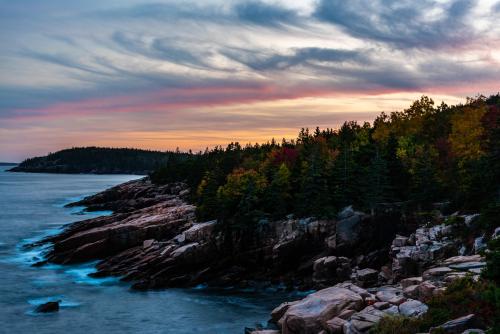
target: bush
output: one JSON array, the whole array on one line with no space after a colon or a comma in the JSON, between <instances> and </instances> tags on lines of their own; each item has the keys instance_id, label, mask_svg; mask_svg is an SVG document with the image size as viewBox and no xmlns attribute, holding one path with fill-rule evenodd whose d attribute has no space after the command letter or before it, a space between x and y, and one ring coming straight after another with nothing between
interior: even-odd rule
<instances>
[{"instance_id":1,"label":"bush","mask_svg":"<svg viewBox=\"0 0 500 334\"><path fill-rule=\"evenodd\" d=\"M388 316L383 318L376 326L371 329L370 334L411 334L418 333L421 326L421 319L417 318L412 318L401 316Z\"/></svg>"},{"instance_id":2,"label":"bush","mask_svg":"<svg viewBox=\"0 0 500 334\"><path fill-rule=\"evenodd\" d=\"M445 225L460 226L464 225L465 224L465 220L463 217L459 216L450 216L444 221Z\"/></svg>"},{"instance_id":3,"label":"bush","mask_svg":"<svg viewBox=\"0 0 500 334\"><path fill-rule=\"evenodd\" d=\"M371 334L393 334L397 333L406 334L412 334L422 332L428 332L430 328L438 326L450 320L473 313L486 325L493 328L491 333L500 333L499 319L500 305L500 289L493 284L484 281L480 282L476 282L470 277L457 280L450 284L445 292L439 295L432 297L426 301L429 308L428 312L419 318L409 318L400 316L383 318L379 324L372 329Z\"/></svg>"},{"instance_id":4,"label":"bush","mask_svg":"<svg viewBox=\"0 0 500 334\"><path fill-rule=\"evenodd\" d=\"M486 252L486 260L487 264L486 268L483 272L483 277L484 277L496 283L497 285L500 284L500 238L492 239L488 244L488 252Z\"/></svg>"}]
</instances>

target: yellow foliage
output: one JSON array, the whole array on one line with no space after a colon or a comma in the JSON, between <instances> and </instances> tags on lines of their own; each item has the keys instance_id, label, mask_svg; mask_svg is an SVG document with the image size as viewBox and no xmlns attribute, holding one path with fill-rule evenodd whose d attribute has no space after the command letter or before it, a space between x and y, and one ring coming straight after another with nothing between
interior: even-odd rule
<instances>
[{"instance_id":1,"label":"yellow foliage","mask_svg":"<svg viewBox=\"0 0 500 334\"><path fill-rule=\"evenodd\" d=\"M451 149L455 157L457 157L462 163L468 160L480 158L484 153L481 144L481 138L484 132L484 129L481 123L481 120L486 111L484 107L477 107L467 106L463 112L457 113L451 117L452 130L448 139L451 145Z\"/></svg>"}]
</instances>

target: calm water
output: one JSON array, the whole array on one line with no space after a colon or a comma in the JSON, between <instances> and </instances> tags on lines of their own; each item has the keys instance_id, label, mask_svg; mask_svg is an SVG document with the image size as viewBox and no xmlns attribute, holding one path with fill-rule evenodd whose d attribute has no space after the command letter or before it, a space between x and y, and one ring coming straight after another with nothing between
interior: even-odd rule
<instances>
[{"instance_id":1,"label":"calm water","mask_svg":"<svg viewBox=\"0 0 500 334\"><path fill-rule=\"evenodd\" d=\"M265 322L268 318L270 310L288 297L274 293L254 292L209 291L205 289L177 289L149 292L134 292L129 290L127 285L119 282L115 279L92 279L86 275L94 270L92 264L73 266L60 266L52 265L39 268L29 267L32 262L39 260L41 250L23 251L21 246L57 231L64 224L98 215L81 212L83 208L64 209L63 204L137 177L120 175L68 175L13 173L5 173L5 166L0 168L0 333L145 333L205 333L243 333L243 327ZM39 315L33 313L34 307L45 301L62 299L60 313Z\"/></svg>"}]
</instances>

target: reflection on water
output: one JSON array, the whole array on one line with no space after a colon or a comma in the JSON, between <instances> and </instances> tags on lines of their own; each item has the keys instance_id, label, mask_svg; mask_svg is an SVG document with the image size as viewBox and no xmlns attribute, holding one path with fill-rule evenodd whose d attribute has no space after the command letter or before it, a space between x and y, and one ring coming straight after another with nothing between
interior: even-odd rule
<instances>
[{"instance_id":1,"label":"reflection on water","mask_svg":"<svg viewBox=\"0 0 500 334\"><path fill-rule=\"evenodd\" d=\"M93 272L95 263L66 266L48 265L37 268L30 266L43 258L48 246L29 249L22 247L59 232L62 226L71 222L111 213L107 212L86 212L83 207L63 208L66 203L79 200L85 196L137 177L118 175L71 175L7 173L0 167L0 238L0 270L2 277L0 288L0 332L11 333L107 333L170 333L174 334L201 333L207 334L216 333L243 333L243 327L266 322L271 309L285 299L292 297L272 291L234 291L230 289L214 291L202 285L192 289L176 289L142 292L130 291L128 285L120 282L117 278L92 278L87 275ZM39 304L60 299L60 313L37 315L33 311Z\"/></svg>"}]
</instances>

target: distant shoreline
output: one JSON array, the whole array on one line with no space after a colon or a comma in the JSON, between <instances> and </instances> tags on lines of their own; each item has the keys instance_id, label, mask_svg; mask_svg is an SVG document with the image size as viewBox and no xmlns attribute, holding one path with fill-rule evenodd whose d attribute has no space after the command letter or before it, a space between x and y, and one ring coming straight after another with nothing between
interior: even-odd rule
<instances>
[{"instance_id":1,"label":"distant shoreline","mask_svg":"<svg viewBox=\"0 0 500 334\"><path fill-rule=\"evenodd\" d=\"M1 163L0 161L0 166L16 166L20 164L18 163L2 162Z\"/></svg>"},{"instance_id":2,"label":"distant shoreline","mask_svg":"<svg viewBox=\"0 0 500 334\"><path fill-rule=\"evenodd\" d=\"M149 173L144 173L120 171L115 172L107 171L108 172L90 171L86 172L80 171L71 172L69 171L45 170L42 169L38 170L32 169L34 170L27 170L20 168L14 167L10 169L7 169L6 172L19 173L45 174L52 174L75 175L126 175L147 176ZM17 166L17 164L13 165L2 165L5 166Z\"/></svg>"}]
</instances>

